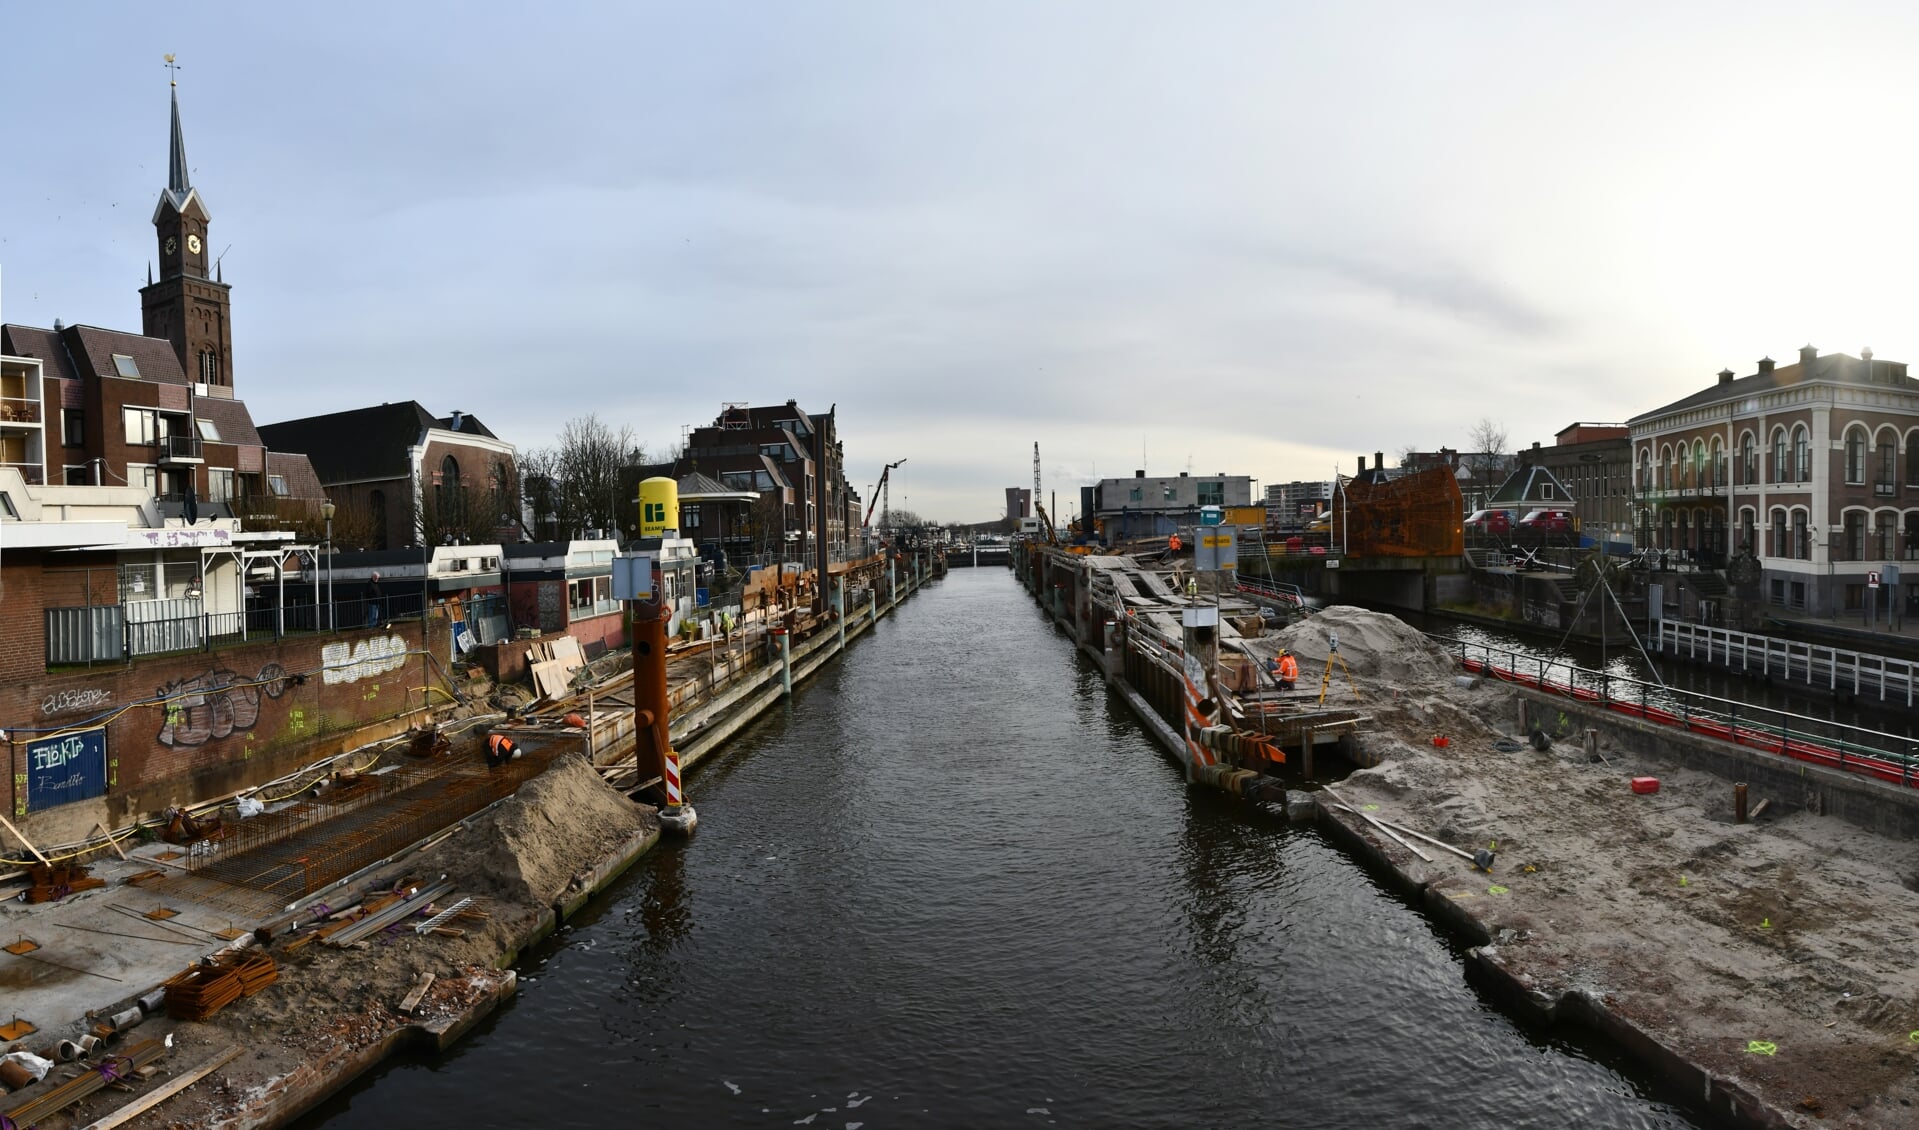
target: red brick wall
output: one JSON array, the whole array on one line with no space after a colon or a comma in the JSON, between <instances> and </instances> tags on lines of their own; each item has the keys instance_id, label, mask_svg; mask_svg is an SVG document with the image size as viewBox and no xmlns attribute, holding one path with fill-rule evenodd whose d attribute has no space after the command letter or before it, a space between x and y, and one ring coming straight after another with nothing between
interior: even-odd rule
<instances>
[{"instance_id":1,"label":"red brick wall","mask_svg":"<svg viewBox=\"0 0 1919 1130\"><path fill-rule=\"evenodd\" d=\"M106 719L110 782L104 812L116 827L169 806L217 796L276 777L312 759L314 749L359 724L396 716L422 703L422 680L445 689L441 673L418 654L422 626L416 620L377 630L304 637L116 664L50 676L44 672L41 633L6 632L0 654L25 635L35 672L0 689L0 717L12 742L8 748L13 786L6 799L7 809L18 814L26 802L19 779L25 771L25 743L42 733ZM444 656L449 641L447 621L429 621L433 651ZM0 627L7 627L22 601L0 601ZM5 574L11 598L14 578L11 568Z\"/></svg>"}]
</instances>

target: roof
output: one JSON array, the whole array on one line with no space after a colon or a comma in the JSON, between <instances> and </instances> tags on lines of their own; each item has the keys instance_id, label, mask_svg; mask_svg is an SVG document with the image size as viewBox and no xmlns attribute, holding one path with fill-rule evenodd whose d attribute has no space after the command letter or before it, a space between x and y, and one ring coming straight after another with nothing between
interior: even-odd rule
<instances>
[{"instance_id":1,"label":"roof","mask_svg":"<svg viewBox=\"0 0 1919 1130\"><path fill-rule=\"evenodd\" d=\"M1548 467L1536 465L1522 465L1486 500L1489 507L1505 504L1556 503L1569 505L1573 498L1562 483ZM1544 489L1549 484L1554 492L1548 497Z\"/></svg>"},{"instance_id":2,"label":"roof","mask_svg":"<svg viewBox=\"0 0 1919 1130\"><path fill-rule=\"evenodd\" d=\"M194 410L197 418L211 422L218 433L218 442L237 445L262 446L263 441L255 428L244 402L203 395L194 399Z\"/></svg>"},{"instance_id":3,"label":"roof","mask_svg":"<svg viewBox=\"0 0 1919 1130\"><path fill-rule=\"evenodd\" d=\"M0 352L12 356L35 358L42 362L43 376L72 379L77 376L73 369L71 359L59 335L49 329L8 324L0 327Z\"/></svg>"},{"instance_id":4,"label":"roof","mask_svg":"<svg viewBox=\"0 0 1919 1130\"><path fill-rule=\"evenodd\" d=\"M211 219L204 202L190 183L189 170L185 153L176 86L171 88L171 127L168 182L156 207L155 220L159 218L163 210L168 208L185 215L190 205L197 203L201 220Z\"/></svg>"},{"instance_id":5,"label":"roof","mask_svg":"<svg viewBox=\"0 0 1919 1130\"><path fill-rule=\"evenodd\" d=\"M273 450L307 454L321 482L330 483L389 478L411 478L412 472L407 449L419 443L428 428L451 430L451 418L436 418L417 402L411 400L262 425L258 434ZM475 418L462 413L460 434L498 439Z\"/></svg>"},{"instance_id":6,"label":"roof","mask_svg":"<svg viewBox=\"0 0 1919 1130\"><path fill-rule=\"evenodd\" d=\"M45 375L72 379L89 376L120 377L113 358L115 354L132 357L142 380L184 385L189 381L169 340L86 325L67 326L57 331L8 324L5 328L10 354L42 359Z\"/></svg>"},{"instance_id":7,"label":"roof","mask_svg":"<svg viewBox=\"0 0 1919 1130\"><path fill-rule=\"evenodd\" d=\"M284 477L287 487L287 497L300 500L317 500L326 498L325 491L308 457L302 454L268 451L267 456L268 474Z\"/></svg>"},{"instance_id":8,"label":"roof","mask_svg":"<svg viewBox=\"0 0 1919 1130\"><path fill-rule=\"evenodd\" d=\"M733 501L752 502L760 497L758 491L746 490L735 490L699 472L693 472L677 480L677 496L682 501Z\"/></svg>"},{"instance_id":9,"label":"roof","mask_svg":"<svg viewBox=\"0 0 1919 1130\"><path fill-rule=\"evenodd\" d=\"M1853 386L1895 387L1919 391L1919 382L1905 375L1906 366L1902 363L1864 359L1841 353L1816 356L1809 363L1802 359L1814 350L1809 346L1801 351L1802 362L1761 371L1723 383L1716 383L1688 396L1633 417L1628 423L1635 424L1653 417L1733 400L1741 400L1766 391L1814 382Z\"/></svg>"}]
</instances>

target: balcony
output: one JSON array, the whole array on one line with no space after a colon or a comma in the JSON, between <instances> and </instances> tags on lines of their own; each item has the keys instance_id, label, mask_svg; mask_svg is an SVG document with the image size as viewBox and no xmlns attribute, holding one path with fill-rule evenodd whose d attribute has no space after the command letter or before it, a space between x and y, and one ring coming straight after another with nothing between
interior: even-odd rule
<instances>
[{"instance_id":1,"label":"balcony","mask_svg":"<svg viewBox=\"0 0 1919 1130\"><path fill-rule=\"evenodd\" d=\"M157 442L158 452L158 462L162 465L198 465L204 462L200 437L187 435L169 435L160 437Z\"/></svg>"},{"instance_id":2,"label":"balcony","mask_svg":"<svg viewBox=\"0 0 1919 1130\"><path fill-rule=\"evenodd\" d=\"M19 397L0 397L0 424L40 425L43 421L41 404L36 400Z\"/></svg>"},{"instance_id":3,"label":"balcony","mask_svg":"<svg viewBox=\"0 0 1919 1130\"><path fill-rule=\"evenodd\" d=\"M45 485L46 480L44 468L39 463L0 462L0 466L10 467L18 471L27 484L36 486Z\"/></svg>"}]
</instances>

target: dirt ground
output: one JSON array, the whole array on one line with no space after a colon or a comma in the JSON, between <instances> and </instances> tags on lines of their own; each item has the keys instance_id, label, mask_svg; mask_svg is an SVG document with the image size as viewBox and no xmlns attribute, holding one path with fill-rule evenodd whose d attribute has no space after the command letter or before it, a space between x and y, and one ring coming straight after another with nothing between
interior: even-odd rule
<instances>
[{"instance_id":1,"label":"dirt ground","mask_svg":"<svg viewBox=\"0 0 1919 1130\"><path fill-rule=\"evenodd\" d=\"M1356 806L1467 850L1497 845L1492 876L1437 848L1429 865L1371 832L1403 870L1449 893L1491 929L1497 959L1534 989L1553 996L1583 990L1712 1074L1739 1082L1800 1126L1919 1127L1919 844L1870 834L1847 823L1796 809L1796 798L1776 797L1759 823L1734 824L1732 783L1601 743L1602 761L1591 761L1572 737L1541 753L1519 740L1513 688L1484 680L1466 687L1448 656L1394 617L1341 606L1258 642L1268 652L1282 642L1300 656L1302 674L1323 671L1330 628L1375 725L1365 740L1386 759L1335 788ZM1628 780L1638 774L1661 778L1658 794L1634 795ZM1354 701L1336 669L1329 705Z\"/></svg>"},{"instance_id":2,"label":"dirt ground","mask_svg":"<svg viewBox=\"0 0 1919 1130\"><path fill-rule=\"evenodd\" d=\"M542 915L622 842L657 825L653 812L608 787L579 754L567 754L476 823L414 859L408 880L423 885L444 874L457 885L452 899L472 895L489 917L459 921L465 937L419 936L408 930L384 933L343 950L312 942L288 954L284 936L267 947L280 963L279 981L198 1024L151 1019L128 1036L131 1040L173 1034L175 1044L154 1087L236 1044L242 1055L187 1090L126 1124L135 1127L197 1128L258 1126L287 1082L324 1074L402 1027L448 1025L479 1001L496 994L508 975L496 968ZM138 1096L104 1092L39 1125L48 1130L84 1125ZM409 1019L397 1007L424 971L437 976L423 1003Z\"/></svg>"}]
</instances>

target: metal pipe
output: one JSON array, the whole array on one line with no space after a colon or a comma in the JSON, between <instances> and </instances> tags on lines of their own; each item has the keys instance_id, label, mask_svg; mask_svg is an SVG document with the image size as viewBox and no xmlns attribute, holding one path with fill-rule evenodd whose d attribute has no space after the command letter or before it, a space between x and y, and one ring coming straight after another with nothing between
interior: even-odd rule
<instances>
[{"instance_id":1,"label":"metal pipe","mask_svg":"<svg viewBox=\"0 0 1919 1130\"><path fill-rule=\"evenodd\" d=\"M792 694L792 670L790 648L790 635L786 630L782 629L777 631L780 649L782 688L783 695L790 698Z\"/></svg>"}]
</instances>

